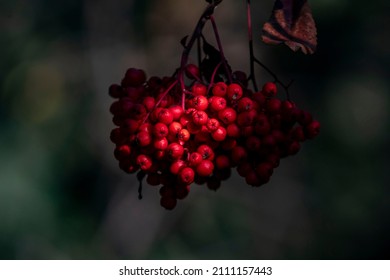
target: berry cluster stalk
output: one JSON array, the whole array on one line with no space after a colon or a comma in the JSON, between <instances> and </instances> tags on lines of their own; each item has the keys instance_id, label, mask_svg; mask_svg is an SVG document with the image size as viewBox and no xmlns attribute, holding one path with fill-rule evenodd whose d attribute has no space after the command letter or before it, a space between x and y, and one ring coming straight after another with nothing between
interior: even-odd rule
<instances>
[{"instance_id":1,"label":"berry cluster stalk","mask_svg":"<svg viewBox=\"0 0 390 280\"><path fill-rule=\"evenodd\" d=\"M180 67L178 75L179 80L182 92L182 106L185 110L185 101L186 93L184 81L184 70L189 58L190 51L191 51L194 44L200 38L203 29L207 21L211 18L214 11L218 4L219 4L224 0L217 0L208 5L205 10L202 14L191 36L189 41L186 45L182 54ZM219 43L220 45L220 40Z\"/></svg>"},{"instance_id":2,"label":"berry cluster stalk","mask_svg":"<svg viewBox=\"0 0 390 280\"><path fill-rule=\"evenodd\" d=\"M247 12L247 19L248 35L248 39L250 58L250 73L249 80L251 80L255 91L258 91L258 89L255 76L254 63L256 63L269 73L273 78L275 83L277 83L281 85L284 89L286 93L288 101L289 100L290 100L289 92L288 90L292 83L293 83L293 79L287 84L283 83L277 76L274 72L258 59L256 58L254 54L253 41L252 26L251 17L251 4L250 0L246 0Z\"/></svg>"}]
</instances>

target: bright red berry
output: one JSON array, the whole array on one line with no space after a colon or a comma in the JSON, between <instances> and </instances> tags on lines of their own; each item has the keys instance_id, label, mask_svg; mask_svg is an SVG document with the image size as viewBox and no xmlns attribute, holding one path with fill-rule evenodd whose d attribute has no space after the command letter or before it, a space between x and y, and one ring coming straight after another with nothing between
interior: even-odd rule
<instances>
[{"instance_id":1,"label":"bright red berry","mask_svg":"<svg viewBox=\"0 0 390 280\"><path fill-rule=\"evenodd\" d=\"M202 155L201 154L197 152L192 152L194 153L191 153L188 160L189 166L194 167L198 165L203 159Z\"/></svg>"},{"instance_id":2,"label":"bright red berry","mask_svg":"<svg viewBox=\"0 0 390 280\"><path fill-rule=\"evenodd\" d=\"M194 181L195 173L193 169L189 167L184 167L179 173L179 177L181 182L188 185L192 183Z\"/></svg>"},{"instance_id":3,"label":"bright red berry","mask_svg":"<svg viewBox=\"0 0 390 280\"><path fill-rule=\"evenodd\" d=\"M183 155L184 151L184 149L180 144L176 143L173 143L169 144L166 150L166 152L169 158L172 159L178 159Z\"/></svg>"},{"instance_id":4,"label":"bright red berry","mask_svg":"<svg viewBox=\"0 0 390 280\"><path fill-rule=\"evenodd\" d=\"M161 110L158 115L158 121L168 125L173 122L173 116L172 112L168 109L165 109L165 108Z\"/></svg>"},{"instance_id":5,"label":"bright red berry","mask_svg":"<svg viewBox=\"0 0 390 280\"><path fill-rule=\"evenodd\" d=\"M227 104L226 99L222 97L218 96L217 96L210 98L209 102L209 106L211 110L215 111L219 111L225 109Z\"/></svg>"},{"instance_id":6,"label":"bright red berry","mask_svg":"<svg viewBox=\"0 0 390 280\"><path fill-rule=\"evenodd\" d=\"M228 86L223 82L219 82L215 84L212 89L212 94L215 96L225 96L227 92Z\"/></svg>"},{"instance_id":7,"label":"bright red berry","mask_svg":"<svg viewBox=\"0 0 390 280\"><path fill-rule=\"evenodd\" d=\"M141 170L146 171L152 167L152 163L153 163L152 159L148 156L143 154L139 155L138 155L136 160L137 164L140 168Z\"/></svg>"},{"instance_id":8,"label":"bright red berry","mask_svg":"<svg viewBox=\"0 0 390 280\"><path fill-rule=\"evenodd\" d=\"M152 138L150 133L143 131L142 131L138 133L136 137L136 140L139 146L143 147L148 146L151 142Z\"/></svg>"},{"instance_id":9,"label":"bright red berry","mask_svg":"<svg viewBox=\"0 0 390 280\"><path fill-rule=\"evenodd\" d=\"M224 124L228 124L232 123L236 120L237 116L237 115L236 111L232 108L228 107L218 112L218 117Z\"/></svg>"},{"instance_id":10,"label":"bright red berry","mask_svg":"<svg viewBox=\"0 0 390 280\"><path fill-rule=\"evenodd\" d=\"M216 130L211 133L212 138L216 141L220 142L224 140L225 140L227 134L226 130L223 126L219 126Z\"/></svg>"},{"instance_id":11,"label":"bright red berry","mask_svg":"<svg viewBox=\"0 0 390 280\"><path fill-rule=\"evenodd\" d=\"M195 111L192 115L192 119L193 123L199 126L206 125L206 124L208 120L208 116L206 112L202 111Z\"/></svg>"},{"instance_id":12,"label":"bright red berry","mask_svg":"<svg viewBox=\"0 0 390 280\"><path fill-rule=\"evenodd\" d=\"M207 160L203 160L196 168L196 172L199 176L206 177L211 175L214 169L214 165L212 162L212 161L205 159Z\"/></svg>"},{"instance_id":13,"label":"bright red berry","mask_svg":"<svg viewBox=\"0 0 390 280\"><path fill-rule=\"evenodd\" d=\"M243 91L240 85L233 83L229 85L227 89L227 96L229 100L237 100L241 98L243 94Z\"/></svg>"},{"instance_id":14,"label":"bright red berry","mask_svg":"<svg viewBox=\"0 0 390 280\"><path fill-rule=\"evenodd\" d=\"M207 87L204 85L200 83L195 83L192 87L192 94L195 96L205 96L207 93Z\"/></svg>"},{"instance_id":15,"label":"bright red berry","mask_svg":"<svg viewBox=\"0 0 390 280\"><path fill-rule=\"evenodd\" d=\"M193 107L195 109L199 111L205 111L207 108L209 104L208 100L205 96L201 96L200 94L200 96L196 96L191 100L191 104Z\"/></svg>"},{"instance_id":16,"label":"bright red berry","mask_svg":"<svg viewBox=\"0 0 390 280\"><path fill-rule=\"evenodd\" d=\"M212 132L216 130L220 125L219 121L218 120L214 118L210 118L206 124L206 126L209 132Z\"/></svg>"},{"instance_id":17,"label":"bright red berry","mask_svg":"<svg viewBox=\"0 0 390 280\"><path fill-rule=\"evenodd\" d=\"M168 127L167 125L161 122L157 123L156 123L153 128L153 135L158 138L163 138L167 136L169 132Z\"/></svg>"}]
</instances>

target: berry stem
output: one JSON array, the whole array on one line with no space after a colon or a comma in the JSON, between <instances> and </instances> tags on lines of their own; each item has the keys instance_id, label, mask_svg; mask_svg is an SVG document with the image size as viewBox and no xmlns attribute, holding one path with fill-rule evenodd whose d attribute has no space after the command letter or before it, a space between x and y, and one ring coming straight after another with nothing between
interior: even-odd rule
<instances>
[{"instance_id":1,"label":"berry stem","mask_svg":"<svg viewBox=\"0 0 390 280\"><path fill-rule=\"evenodd\" d=\"M197 53L198 63L198 67L202 66L201 65L202 60L202 56L201 41L199 36L197 39Z\"/></svg>"},{"instance_id":2,"label":"berry stem","mask_svg":"<svg viewBox=\"0 0 390 280\"><path fill-rule=\"evenodd\" d=\"M221 41L217 27L213 14L212 16L211 14L210 18L212 25L213 29L216 39L219 51L220 51L221 59L221 61L225 69L226 75L227 73L229 83L232 83L232 77L228 66L226 60L223 49Z\"/></svg>"},{"instance_id":3,"label":"berry stem","mask_svg":"<svg viewBox=\"0 0 390 280\"><path fill-rule=\"evenodd\" d=\"M207 6L205 10L202 14L193 32L189 41L186 45L182 53L180 69L178 73L178 80L179 80L182 92L182 106L185 110L185 94L184 73L185 66L186 66L188 61L190 52L195 42L201 35L206 22L209 20L218 4L219 4L224 0L215 0Z\"/></svg>"},{"instance_id":4,"label":"berry stem","mask_svg":"<svg viewBox=\"0 0 390 280\"><path fill-rule=\"evenodd\" d=\"M146 175L146 173L142 170L137 173L137 179L139 183L138 192L138 199L141 200L143 198L142 193L142 182L144 178Z\"/></svg>"},{"instance_id":5,"label":"berry stem","mask_svg":"<svg viewBox=\"0 0 390 280\"><path fill-rule=\"evenodd\" d=\"M215 68L213 71L210 81L207 91L208 92L210 92L212 86L213 86L216 73L217 73L220 66L221 66L222 62L220 62Z\"/></svg>"},{"instance_id":6,"label":"berry stem","mask_svg":"<svg viewBox=\"0 0 390 280\"><path fill-rule=\"evenodd\" d=\"M258 91L258 87L256 81L254 63L254 57L253 38L252 28L251 13L251 7L250 0L246 0L247 6L247 18L248 36L248 40L250 56L250 74L249 79L251 80L255 91Z\"/></svg>"},{"instance_id":7,"label":"berry stem","mask_svg":"<svg viewBox=\"0 0 390 280\"><path fill-rule=\"evenodd\" d=\"M280 84L284 89L286 93L288 101L289 99L290 101L289 88L292 84L294 81L295 80L291 80L287 85L281 81L273 71L268 68L265 64L260 61L255 57L253 57L254 62L255 62L261 66L263 68L274 78L274 82Z\"/></svg>"}]
</instances>

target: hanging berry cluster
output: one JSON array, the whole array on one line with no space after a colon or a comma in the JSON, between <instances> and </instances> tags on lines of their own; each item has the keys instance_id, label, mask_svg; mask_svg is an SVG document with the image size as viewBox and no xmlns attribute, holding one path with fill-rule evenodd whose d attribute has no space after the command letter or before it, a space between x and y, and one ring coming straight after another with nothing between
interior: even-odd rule
<instances>
[{"instance_id":1,"label":"hanging berry cluster","mask_svg":"<svg viewBox=\"0 0 390 280\"><path fill-rule=\"evenodd\" d=\"M174 209L178 199L184 199L189 193L193 183L204 185L215 191L221 186L221 182L230 178L232 169L236 169L238 173L248 185L258 187L268 182L274 170L279 164L280 159L297 153L303 141L313 138L319 133L320 123L312 118L311 114L299 108L288 97L282 101L277 86L278 81L287 91L289 89L277 80L273 82L267 82L258 91L252 70L249 79L243 71L232 72L225 58L212 14L217 3L215 1L208 6L198 23L188 43L185 37L182 41L184 48L181 65L172 77L148 77L142 69L129 68L120 84L112 84L109 89L110 96L116 99L110 108L116 128L112 130L110 137L115 146L114 154L122 170L128 173L136 173L140 183L139 196L142 197L142 181L146 176L146 182L152 186L160 186L161 206L167 209ZM209 19L213 25L218 45L218 50L208 43L202 33L203 26ZM188 56L195 42L203 45L204 58L200 59L199 66L188 63ZM248 80L252 80L254 89L249 89ZM251 63L258 61L251 54Z\"/></svg>"}]
</instances>

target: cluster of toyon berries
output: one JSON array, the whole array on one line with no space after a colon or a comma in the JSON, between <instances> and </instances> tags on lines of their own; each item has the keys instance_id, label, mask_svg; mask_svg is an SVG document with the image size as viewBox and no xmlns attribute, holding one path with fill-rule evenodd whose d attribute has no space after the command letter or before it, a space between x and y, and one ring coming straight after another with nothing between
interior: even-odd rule
<instances>
[{"instance_id":1,"label":"cluster of toyon berries","mask_svg":"<svg viewBox=\"0 0 390 280\"><path fill-rule=\"evenodd\" d=\"M258 187L269 181L274 169L278 166L281 158L295 154L300 150L301 142L314 137L319 133L320 123L312 118L311 114L298 108L292 101L278 99L276 83L267 82L260 91L254 92L246 87L246 78L242 72L236 72L238 78L231 83L219 82L208 84L202 82L197 76L197 67L190 64L186 67L186 74L193 82L183 90L177 77L147 77L143 70L132 68L128 69L120 85L111 85L109 89L110 96L116 99L109 108L113 116L113 122L116 126L111 133L111 141L116 145L114 153L121 169L128 173L139 172L150 186L160 186L161 204L165 209L173 209L177 203L177 199L182 199L188 196L192 183L206 184L209 189L216 190L221 186L221 182L230 178L233 167L243 177L248 185Z\"/></svg>"}]
</instances>

